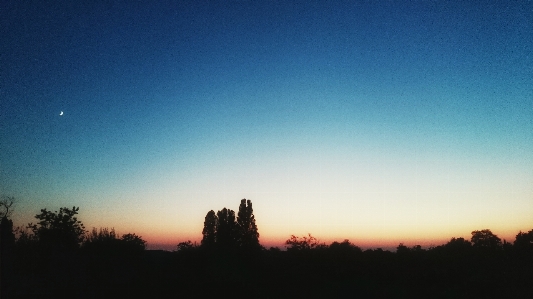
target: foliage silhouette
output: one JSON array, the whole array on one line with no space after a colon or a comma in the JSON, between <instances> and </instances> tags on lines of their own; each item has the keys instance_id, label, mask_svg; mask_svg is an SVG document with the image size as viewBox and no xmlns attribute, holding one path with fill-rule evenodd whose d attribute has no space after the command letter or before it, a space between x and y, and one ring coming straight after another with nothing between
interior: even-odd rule
<instances>
[{"instance_id":1,"label":"foliage silhouette","mask_svg":"<svg viewBox=\"0 0 533 299\"><path fill-rule=\"evenodd\" d=\"M202 232L201 248L214 250L215 249L225 251L235 251L239 249L242 251L258 251L262 249L259 240L259 234L256 223L251 200L242 199L240 204L237 219L234 211L230 209L224 208L216 213L212 210L207 213L204 220L204 226Z\"/></svg>"},{"instance_id":2,"label":"foliage silhouette","mask_svg":"<svg viewBox=\"0 0 533 299\"><path fill-rule=\"evenodd\" d=\"M82 222L77 219L78 208L74 207L72 209L62 208L58 211L52 212L44 209L34 217L40 221L36 224L29 223L27 227L16 229L17 238L14 247L13 264L13 290L19 292L23 289L38 291L37 295L45 297L52 294L58 297L71 295L75 297L82 290L78 287L83 280L81 271L86 268L78 250L85 236L85 230ZM25 277L29 272L34 279L21 279L27 283L23 288L20 284L21 278ZM12 293L7 296L12 297Z\"/></svg>"},{"instance_id":3,"label":"foliage silhouette","mask_svg":"<svg viewBox=\"0 0 533 299\"><path fill-rule=\"evenodd\" d=\"M93 228L86 236L81 248L88 250L101 251L111 251L115 250L118 246L119 240L117 235L115 232L114 228L110 229L106 228L100 228L99 232L96 228Z\"/></svg>"},{"instance_id":4,"label":"foliage silhouette","mask_svg":"<svg viewBox=\"0 0 533 299\"><path fill-rule=\"evenodd\" d=\"M189 240L185 242L180 242L177 246L177 251L180 252L185 252L194 250L197 247L196 244L194 244Z\"/></svg>"},{"instance_id":5,"label":"foliage silhouette","mask_svg":"<svg viewBox=\"0 0 533 299\"><path fill-rule=\"evenodd\" d=\"M239 231L238 237L240 246L248 249L260 249L259 239L259 235L253 211L251 200L242 199L240 205L237 219L237 223Z\"/></svg>"},{"instance_id":6,"label":"foliage silhouette","mask_svg":"<svg viewBox=\"0 0 533 299\"><path fill-rule=\"evenodd\" d=\"M340 242L340 243L335 241L330 244L329 246L329 250L335 253L343 254L348 255L353 254L357 254L362 253L362 249L357 246L353 244L347 239L343 240L345 241Z\"/></svg>"},{"instance_id":7,"label":"foliage silhouette","mask_svg":"<svg viewBox=\"0 0 533 299\"><path fill-rule=\"evenodd\" d=\"M119 238L114 229L102 228L98 231L94 227L91 232L87 234L82 246L83 249L93 253L106 254L135 254L144 251L146 246L146 241L134 234L125 234Z\"/></svg>"},{"instance_id":8,"label":"foliage silhouette","mask_svg":"<svg viewBox=\"0 0 533 299\"><path fill-rule=\"evenodd\" d=\"M233 250L237 248L239 236L238 235L239 232L235 218L235 212L230 209L223 208L223 209L217 212L218 224L216 230L216 243L218 248L224 250Z\"/></svg>"},{"instance_id":9,"label":"foliage silhouette","mask_svg":"<svg viewBox=\"0 0 533 299\"><path fill-rule=\"evenodd\" d=\"M516 236L514 243L515 248L519 249L520 250L529 250L533 251L533 230L531 230L526 233L524 233L520 231Z\"/></svg>"},{"instance_id":10,"label":"foliage silhouette","mask_svg":"<svg viewBox=\"0 0 533 299\"><path fill-rule=\"evenodd\" d=\"M461 238L457 238L453 237L449 242L445 244L445 247L452 250L461 251L469 250L472 246L471 242L464 239L465 238L459 237Z\"/></svg>"},{"instance_id":11,"label":"foliage silhouette","mask_svg":"<svg viewBox=\"0 0 533 299\"><path fill-rule=\"evenodd\" d=\"M409 248L402 243L401 243L397 246L396 250L397 254L405 254L409 252L410 251Z\"/></svg>"},{"instance_id":12,"label":"foliage silhouette","mask_svg":"<svg viewBox=\"0 0 533 299\"><path fill-rule=\"evenodd\" d=\"M474 248L489 248L493 249L500 248L502 244L500 238L499 238L495 235L488 229L484 229L480 231L476 230L477 231L472 231L472 236L471 241L473 245Z\"/></svg>"},{"instance_id":13,"label":"foliage silhouette","mask_svg":"<svg viewBox=\"0 0 533 299\"><path fill-rule=\"evenodd\" d=\"M134 234L125 234L121 237L116 233L114 229L102 228L98 229L94 228L87 235L85 240L81 248L83 256L87 263L85 267L86 273L90 273L89 281L91 285L98 285L101 287L93 290L92 297L104 297L118 291L126 284L139 284L138 277L142 276L142 271L145 246L145 242L141 237ZM116 294L116 296L122 296L126 294ZM122 289L119 293L123 293Z\"/></svg>"},{"instance_id":14,"label":"foliage silhouette","mask_svg":"<svg viewBox=\"0 0 533 299\"><path fill-rule=\"evenodd\" d=\"M294 236L296 235L292 235L289 239L285 241L285 244L288 245L287 250L290 251L301 251L313 249L318 248L324 244L319 243L319 241L309 233L308 236L298 237Z\"/></svg>"},{"instance_id":15,"label":"foliage silhouette","mask_svg":"<svg viewBox=\"0 0 533 299\"><path fill-rule=\"evenodd\" d=\"M7 217L5 218L10 218L13 210L12 208L15 202L15 198L13 197L6 196L2 196L2 198L0 201L0 218Z\"/></svg>"},{"instance_id":16,"label":"foliage silhouette","mask_svg":"<svg viewBox=\"0 0 533 299\"><path fill-rule=\"evenodd\" d=\"M6 298L8 295L12 284L13 262L13 251L15 243L15 236L13 228L13 222L10 218L12 210L10 209L14 203L14 198L10 197L4 197L0 202L0 275L0 298Z\"/></svg>"},{"instance_id":17,"label":"foliage silhouette","mask_svg":"<svg viewBox=\"0 0 533 299\"><path fill-rule=\"evenodd\" d=\"M121 237L112 229L94 229L86 234L80 250L65 251L58 247L43 248L37 236L27 231L17 229L10 288L2 286L3 298L54 297L86 298L161 297L170 294L199 298L218 296L230 286L238 291L226 294L233 297L262 298L326 297L399 298L485 298L506 297L529 298L533 297L533 255L530 250L533 231L518 233L513 244L497 242L498 238L489 231L471 242L462 238L452 238L445 244L427 249L417 245L411 247L401 243L395 252L378 249L363 250L347 240L326 245L310 234L303 237L292 236L286 241L287 251L273 248L247 254L242 240L244 217L239 212L237 220L231 210L223 209L217 214L212 210L206 216L201 247L189 241L179 243L176 252L145 250L145 241L135 234L127 234ZM231 236L225 250L204 250L210 243L215 249L226 241L224 232ZM242 202L238 210L253 215L248 202ZM51 230L51 223L41 226ZM131 244L131 252L123 244Z\"/></svg>"},{"instance_id":18,"label":"foliage silhouette","mask_svg":"<svg viewBox=\"0 0 533 299\"><path fill-rule=\"evenodd\" d=\"M10 258L10 253L14 246L15 242L15 235L13 225L13 220L9 219L12 213L12 207L14 203L14 198L10 197L4 197L0 202L0 262L3 262L5 259Z\"/></svg>"},{"instance_id":19,"label":"foliage silhouette","mask_svg":"<svg viewBox=\"0 0 533 299\"><path fill-rule=\"evenodd\" d=\"M145 250L146 248L146 241L141 238L143 237L137 235L133 233L129 233L124 235L123 235L120 240L121 240L121 244L125 252L132 253L139 253Z\"/></svg>"},{"instance_id":20,"label":"foliage silhouette","mask_svg":"<svg viewBox=\"0 0 533 299\"><path fill-rule=\"evenodd\" d=\"M205 248L213 248L215 245L217 240L217 236L218 218L214 211L210 210L205 217L204 223L204 227L202 233L203 237L201 242L201 246Z\"/></svg>"},{"instance_id":21,"label":"foliage silhouette","mask_svg":"<svg viewBox=\"0 0 533 299\"><path fill-rule=\"evenodd\" d=\"M6 251L11 250L15 243L15 236L13 228L13 222L10 218L9 220L5 214L0 220L0 248L1 252L5 252Z\"/></svg>"},{"instance_id":22,"label":"foliage silhouette","mask_svg":"<svg viewBox=\"0 0 533 299\"><path fill-rule=\"evenodd\" d=\"M56 246L63 249L75 249L79 247L83 241L86 232L82 222L77 219L76 215L78 214L79 208L74 207L71 209L64 207L58 211L52 212L45 209L41 209L41 213L34 217L40 221L36 224L30 223L28 226L33 232L40 244L47 246Z\"/></svg>"}]
</instances>

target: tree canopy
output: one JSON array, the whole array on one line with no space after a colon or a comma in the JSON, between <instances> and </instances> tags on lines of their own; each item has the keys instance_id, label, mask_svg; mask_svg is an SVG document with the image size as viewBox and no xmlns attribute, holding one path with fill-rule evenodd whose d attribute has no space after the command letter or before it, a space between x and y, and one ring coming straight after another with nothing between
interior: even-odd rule
<instances>
[{"instance_id":1,"label":"tree canopy","mask_svg":"<svg viewBox=\"0 0 533 299\"><path fill-rule=\"evenodd\" d=\"M214 248L226 250L239 248L248 250L261 248L259 241L259 235L258 230L253 212L252 204L251 200L242 199L240 204L238 213L236 218L234 210L224 208L216 213L212 210L207 213L204 220L204 226L202 232L203 237L200 245L204 248Z\"/></svg>"},{"instance_id":2,"label":"tree canopy","mask_svg":"<svg viewBox=\"0 0 533 299\"><path fill-rule=\"evenodd\" d=\"M473 231L472 231L471 235L472 233L471 241L474 247L479 248L497 248L501 246L501 239L495 235L488 229L484 229L480 231L479 230Z\"/></svg>"},{"instance_id":3,"label":"tree canopy","mask_svg":"<svg viewBox=\"0 0 533 299\"><path fill-rule=\"evenodd\" d=\"M13 232L13 222L10 218L12 211L12 207L14 203L14 197L3 197L0 201L0 247L2 252L8 249L14 244L15 240L15 236Z\"/></svg>"},{"instance_id":4,"label":"tree canopy","mask_svg":"<svg viewBox=\"0 0 533 299\"><path fill-rule=\"evenodd\" d=\"M516 236L516 238L514 242L514 246L517 248L522 249L526 249L533 250L533 229L526 233L520 231Z\"/></svg>"},{"instance_id":5,"label":"tree canopy","mask_svg":"<svg viewBox=\"0 0 533 299\"><path fill-rule=\"evenodd\" d=\"M232 249L237 247L238 237L238 232L236 223L235 218L235 212L230 209L223 208L223 209L217 212L218 223L217 230L216 228L217 233L216 238L217 246L222 249Z\"/></svg>"},{"instance_id":6,"label":"tree canopy","mask_svg":"<svg viewBox=\"0 0 533 299\"><path fill-rule=\"evenodd\" d=\"M218 218L214 211L210 210L205 217L204 223L204 227L202 233L203 237L201 243L202 247L212 247L215 245L216 241L218 222Z\"/></svg>"},{"instance_id":7,"label":"tree canopy","mask_svg":"<svg viewBox=\"0 0 533 299\"><path fill-rule=\"evenodd\" d=\"M294 235L290 235L292 236L287 240L286 240L285 244L288 245L287 250L290 251L297 251L314 249L315 248L320 247L321 243L319 243L318 239L314 237L309 233L308 236L298 237Z\"/></svg>"},{"instance_id":8,"label":"tree canopy","mask_svg":"<svg viewBox=\"0 0 533 299\"><path fill-rule=\"evenodd\" d=\"M102 228L98 231L95 227L91 232L87 234L86 238L82 246L85 249L92 252L99 253L105 252L108 253L129 253L144 251L146 242L141 237L134 234L126 234L119 238L118 234L116 234L114 229Z\"/></svg>"},{"instance_id":9,"label":"tree canopy","mask_svg":"<svg viewBox=\"0 0 533 299\"><path fill-rule=\"evenodd\" d=\"M254 247L259 247L259 235L257 227L255 221L255 217L253 211L251 200L242 199L240 204L239 209L237 220L238 227L239 231L239 242L241 247L253 248Z\"/></svg>"},{"instance_id":10,"label":"tree canopy","mask_svg":"<svg viewBox=\"0 0 533 299\"><path fill-rule=\"evenodd\" d=\"M4 196L2 196L2 198L0 201L0 218L4 218L4 217L8 218L10 217L13 210L12 208L15 202L15 201L14 197Z\"/></svg>"},{"instance_id":11,"label":"tree canopy","mask_svg":"<svg viewBox=\"0 0 533 299\"><path fill-rule=\"evenodd\" d=\"M71 209L63 207L58 211L53 212L46 209L41 209L41 213L34 217L40 221L36 224L29 223L29 225L40 244L57 246L61 248L78 248L83 241L86 233L83 223L77 219L76 215L78 214L79 208L74 207Z\"/></svg>"}]
</instances>

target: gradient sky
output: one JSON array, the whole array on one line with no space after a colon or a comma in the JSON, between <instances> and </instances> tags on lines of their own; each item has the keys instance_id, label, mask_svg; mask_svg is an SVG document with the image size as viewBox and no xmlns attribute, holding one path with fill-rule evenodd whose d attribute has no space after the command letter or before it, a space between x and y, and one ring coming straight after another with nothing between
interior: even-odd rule
<instances>
[{"instance_id":1,"label":"gradient sky","mask_svg":"<svg viewBox=\"0 0 533 299\"><path fill-rule=\"evenodd\" d=\"M107 1L89 5L71 1L4 1L0 6L0 195L16 197L15 225L31 222L41 208L80 207L79 219L88 227L114 227L119 234L132 232L142 236L153 249L189 240L200 241L205 213L225 207L237 210L241 198L252 199L262 244L279 246L291 235L311 234L325 242L347 239L359 246L395 246L399 244L440 244L453 237L470 238L470 231L487 228L511 242L517 232L533 229L533 1L337 1L260 1Z\"/></svg>"}]
</instances>

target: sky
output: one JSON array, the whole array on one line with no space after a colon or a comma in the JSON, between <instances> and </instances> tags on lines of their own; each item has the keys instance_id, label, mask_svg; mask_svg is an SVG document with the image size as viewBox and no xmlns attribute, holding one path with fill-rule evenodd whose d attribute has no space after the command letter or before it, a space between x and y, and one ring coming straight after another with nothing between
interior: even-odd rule
<instances>
[{"instance_id":1,"label":"sky","mask_svg":"<svg viewBox=\"0 0 533 299\"><path fill-rule=\"evenodd\" d=\"M74 1L7 1L0 6L0 195L15 197L14 225L30 223L42 208L80 207L78 218L89 228L114 227L118 234L135 233L148 241L149 248L174 248L180 241L200 241L204 218L209 210L237 209L242 198L251 199L263 246L281 246L293 234L299 236L309 233L326 243L347 239L361 247L394 247L401 242L408 245L439 245L454 237L470 238L472 230L488 229L510 242L519 231L533 230L533 1L326 1L105 1L81 3Z\"/></svg>"}]
</instances>

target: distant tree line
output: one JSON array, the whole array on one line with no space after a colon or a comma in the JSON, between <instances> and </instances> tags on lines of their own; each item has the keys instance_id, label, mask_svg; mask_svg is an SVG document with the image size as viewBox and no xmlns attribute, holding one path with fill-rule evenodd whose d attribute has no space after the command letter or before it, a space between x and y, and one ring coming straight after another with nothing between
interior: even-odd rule
<instances>
[{"instance_id":1,"label":"distant tree line","mask_svg":"<svg viewBox=\"0 0 533 299\"><path fill-rule=\"evenodd\" d=\"M216 213L212 210L205 215L200 246L189 241L178 244L176 251L170 252L145 250L146 241L134 234L118 235L114 229L103 228L87 231L77 216L79 207L61 208L57 211L42 210L35 217L37 221L22 228L14 228L10 218L13 211L13 198L4 198L0 202L1 298L138 298L171 296L193 298L221 297L246 298L329 298L350 297L373 298L533 298L533 230L518 233L513 243L502 240L488 229L473 230L469 239L454 237L445 244L424 249L419 245L409 247L400 242L394 253L380 248L363 250L348 240L326 244L310 234L301 237L292 235L285 242L286 251L276 247L267 248L260 245L258 228L250 200L242 199L237 213L225 207Z\"/></svg>"},{"instance_id":2,"label":"distant tree line","mask_svg":"<svg viewBox=\"0 0 533 299\"><path fill-rule=\"evenodd\" d=\"M502 240L488 229L472 230L470 239L455 237L445 244L424 249L419 245L409 247L400 242L394 253L379 248L364 250L347 240L325 244L310 234L300 237L293 235L285 241L286 251L276 247L267 249L259 245L257 228L250 201L242 199L237 219L233 211L225 208L215 213L213 209L205 215L201 246L196 246L189 241L178 244L176 262L188 270L179 279L187 282L194 288L195 282L211 277L210 283L213 290L219 290L229 285L238 286L243 294L251 294L251 297L279 298L308 297L312 298L353 296L357 297L402 298L478 298L533 297L533 230L518 233L513 243ZM241 256L216 255L217 252L242 252L246 244L254 244L253 248L259 248L259 254L252 259ZM206 295L217 296L217 291L204 290ZM246 219L254 221L241 221Z\"/></svg>"},{"instance_id":3,"label":"distant tree line","mask_svg":"<svg viewBox=\"0 0 533 299\"><path fill-rule=\"evenodd\" d=\"M41 209L41 213L36 215L37 223L30 223L25 227L19 227L11 232L14 247L36 246L41 250L68 251L72 251L80 249L94 250L98 250L102 247L107 248L110 246L123 248L132 252L145 250L146 242L141 237L134 234L126 234L120 237L115 233L114 229L102 228L98 231L95 227L90 233L86 230L82 222L77 219L79 208L75 207L69 208L63 207L58 211L50 211L46 209ZM18 235L15 241L15 234Z\"/></svg>"}]
</instances>

